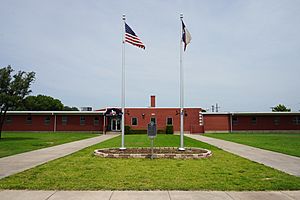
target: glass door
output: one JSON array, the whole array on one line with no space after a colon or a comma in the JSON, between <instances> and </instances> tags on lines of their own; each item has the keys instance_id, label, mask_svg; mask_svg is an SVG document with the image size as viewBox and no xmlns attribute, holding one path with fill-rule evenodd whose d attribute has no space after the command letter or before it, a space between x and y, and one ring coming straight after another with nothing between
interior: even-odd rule
<instances>
[{"instance_id":1,"label":"glass door","mask_svg":"<svg viewBox=\"0 0 300 200\"><path fill-rule=\"evenodd\" d=\"M121 120L116 118L112 118L114 119L111 119L111 131L120 131L121 129Z\"/></svg>"},{"instance_id":2,"label":"glass door","mask_svg":"<svg viewBox=\"0 0 300 200\"><path fill-rule=\"evenodd\" d=\"M121 129L121 120L119 119L117 119L117 127L116 131L120 131Z\"/></svg>"}]
</instances>

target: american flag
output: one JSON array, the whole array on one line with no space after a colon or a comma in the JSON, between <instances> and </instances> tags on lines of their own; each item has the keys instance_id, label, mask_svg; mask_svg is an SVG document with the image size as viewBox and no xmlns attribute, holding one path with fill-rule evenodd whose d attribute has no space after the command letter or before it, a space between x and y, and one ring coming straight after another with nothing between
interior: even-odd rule
<instances>
[{"instance_id":1,"label":"american flag","mask_svg":"<svg viewBox=\"0 0 300 200\"><path fill-rule=\"evenodd\" d=\"M125 42L129 43L138 47L141 48L145 49L145 46L139 38L131 28L125 23Z\"/></svg>"}]
</instances>

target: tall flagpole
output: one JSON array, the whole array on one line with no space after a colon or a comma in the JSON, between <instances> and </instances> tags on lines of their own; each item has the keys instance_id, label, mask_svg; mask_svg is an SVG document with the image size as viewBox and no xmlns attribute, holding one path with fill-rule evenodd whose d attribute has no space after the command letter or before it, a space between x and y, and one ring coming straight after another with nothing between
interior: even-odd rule
<instances>
[{"instance_id":1,"label":"tall flagpole","mask_svg":"<svg viewBox=\"0 0 300 200\"><path fill-rule=\"evenodd\" d=\"M183 35L183 31L181 27L180 51L180 145L179 150L183 151L185 150L184 145L184 87L183 83L184 81L183 66L182 59L183 55L183 47L182 45L183 41L182 37ZM180 19L182 22L183 16L183 14L180 14Z\"/></svg>"},{"instance_id":2,"label":"tall flagpole","mask_svg":"<svg viewBox=\"0 0 300 200\"><path fill-rule=\"evenodd\" d=\"M123 31L122 36L122 88L121 97L122 115L122 128L121 126L122 132L122 140L120 150L124 150L126 149L124 143L125 137L124 139L125 133L125 20L126 18L124 13L122 18L123 20L122 27Z\"/></svg>"}]
</instances>

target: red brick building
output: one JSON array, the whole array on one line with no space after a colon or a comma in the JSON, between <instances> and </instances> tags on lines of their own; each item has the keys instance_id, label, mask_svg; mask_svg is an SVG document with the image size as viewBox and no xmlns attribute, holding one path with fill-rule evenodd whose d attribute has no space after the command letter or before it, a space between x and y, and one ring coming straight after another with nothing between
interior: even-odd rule
<instances>
[{"instance_id":1,"label":"red brick building","mask_svg":"<svg viewBox=\"0 0 300 200\"><path fill-rule=\"evenodd\" d=\"M203 113L204 121L204 132L227 132L250 131L300 131L300 112L233 112L231 113Z\"/></svg>"},{"instance_id":2,"label":"red brick building","mask_svg":"<svg viewBox=\"0 0 300 200\"><path fill-rule=\"evenodd\" d=\"M156 101L155 96L151 96L150 103L150 107L136 108L125 108L125 126L129 126L133 130L146 130L148 124L152 121L157 124L157 130L164 131L167 125L172 125L175 133L180 131L180 108L166 108L156 107ZM202 108L185 108L184 131L190 133L196 133L203 132L203 127L200 123ZM118 108L106 108L99 111L105 111L104 118L104 126L106 131L121 131L121 110Z\"/></svg>"},{"instance_id":3,"label":"red brick building","mask_svg":"<svg viewBox=\"0 0 300 200\"><path fill-rule=\"evenodd\" d=\"M103 118L104 112L96 111L34 111L8 111L5 123L3 129L5 131L54 131L52 132L61 131L94 131L96 132L103 131Z\"/></svg>"},{"instance_id":4,"label":"red brick building","mask_svg":"<svg viewBox=\"0 0 300 200\"><path fill-rule=\"evenodd\" d=\"M121 118L122 114L120 108L107 108L94 111L11 111L7 113L7 117L3 129L5 131L89 131L96 132L121 131ZM227 132L244 131L300 131L300 112L253 112L217 113L210 113L202 112L202 108L185 108L184 125L184 129L185 133ZM133 130L146 130L149 122L154 121L157 125L157 129L161 131L165 130L167 125L172 125L175 133L180 131L180 108L166 108L156 107L155 96L151 96L149 107L139 108L125 108L125 126L129 126Z\"/></svg>"}]
</instances>

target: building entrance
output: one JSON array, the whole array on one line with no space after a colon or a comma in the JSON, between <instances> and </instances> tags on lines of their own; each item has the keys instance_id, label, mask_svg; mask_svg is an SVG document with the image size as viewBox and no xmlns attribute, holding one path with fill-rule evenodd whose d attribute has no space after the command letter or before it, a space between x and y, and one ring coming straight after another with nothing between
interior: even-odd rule
<instances>
[{"instance_id":1,"label":"building entrance","mask_svg":"<svg viewBox=\"0 0 300 200\"><path fill-rule=\"evenodd\" d=\"M121 123L122 113L120 109L116 108L108 108L105 114L107 125L105 125L105 130L108 131L121 131Z\"/></svg>"},{"instance_id":2,"label":"building entrance","mask_svg":"<svg viewBox=\"0 0 300 200\"><path fill-rule=\"evenodd\" d=\"M111 121L111 131L120 131L121 129L121 120L118 118L112 118Z\"/></svg>"}]
</instances>

